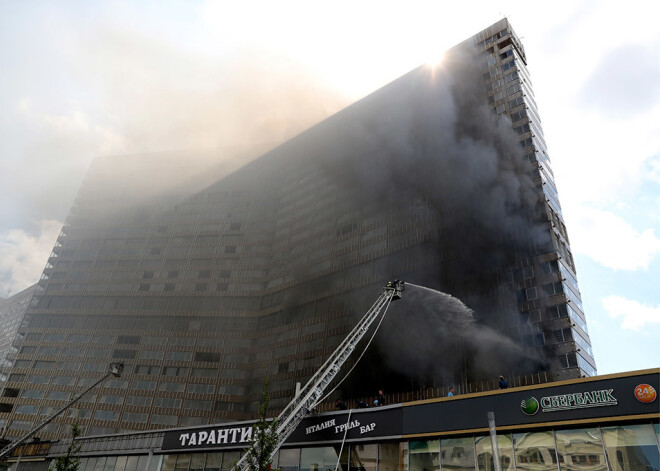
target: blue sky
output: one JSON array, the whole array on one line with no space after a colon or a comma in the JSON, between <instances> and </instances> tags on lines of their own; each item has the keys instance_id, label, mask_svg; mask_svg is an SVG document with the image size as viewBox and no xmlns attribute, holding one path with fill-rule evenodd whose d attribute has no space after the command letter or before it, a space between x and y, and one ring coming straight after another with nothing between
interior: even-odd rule
<instances>
[{"instance_id":1,"label":"blue sky","mask_svg":"<svg viewBox=\"0 0 660 471\"><path fill-rule=\"evenodd\" d=\"M654 2L634 1L622 5L617 1L499 2L348 2L259 1L231 2L211 1L142 1L0 2L0 198L0 295L19 291L37 281L90 160L101 155L215 147L249 141L280 142L403 74L507 15L525 45L536 97L569 232L599 373L608 373L660 366L660 32L656 23L660 9Z\"/></svg>"}]
</instances>

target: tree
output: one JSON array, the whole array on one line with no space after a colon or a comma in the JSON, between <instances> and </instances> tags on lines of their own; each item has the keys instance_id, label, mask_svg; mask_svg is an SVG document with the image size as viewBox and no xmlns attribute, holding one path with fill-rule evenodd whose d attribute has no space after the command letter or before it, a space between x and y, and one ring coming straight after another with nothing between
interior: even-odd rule
<instances>
[{"instance_id":1,"label":"tree","mask_svg":"<svg viewBox=\"0 0 660 471\"><path fill-rule=\"evenodd\" d=\"M71 442L68 446L65 454L56 458L51 465L51 471L78 471L81 459L77 456L82 446L76 442L76 438L81 435L81 430L77 423L74 422L71 427L71 435L72 437Z\"/></svg>"},{"instance_id":2,"label":"tree","mask_svg":"<svg viewBox=\"0 0 660 471\"><path fill-rule=\"evenodd\" d=\"M253 427L252 440L252 446L248 448L246 453L247 467L248 471L270 471L272 462L271 455L275 449L278 440L277 429L277 419L268 420L266 416L269 406L269 389L270 383L267 377L263 386L261 403L258 410L259 418L257 422Z\"/></svg>"}]
</instances>

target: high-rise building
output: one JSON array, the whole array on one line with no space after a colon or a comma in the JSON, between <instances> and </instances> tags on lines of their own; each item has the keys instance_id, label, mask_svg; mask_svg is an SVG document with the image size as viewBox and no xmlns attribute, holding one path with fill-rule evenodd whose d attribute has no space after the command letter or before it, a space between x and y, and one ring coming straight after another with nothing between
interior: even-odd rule
<instances>
[{"instance_id":1,"label":"high-rise building","mask_svg":"<svg viewBox=\"0 0 660 471\"><path fill-rule=\"evenodd\" d=\"M12 345L18 332L24 316L36 287L35 284L6 299L0 299L0 371L11 366L11 364L4 364L8 354L12 352ZM23 340L19 338L18 341Z\"/></svg>"},{"instance_id":2,"label":"high-rise building","mask_svg":"<svg viewBox=\"0 0 660 471\"><path fill-rule=\"evenodd\" d=\"M21 330L24 340L0 401L0 419L8 422L8 436L18 435L102 375L110 361L125 361L124 376L108 380L40 434L48 438L68 431L64 424L78 419L89 434L203 424L252 417L265 377L270 377L272 407L282 407L291 399L296 383L309 377L374 301L386 280L398 278L410 283L404 300L394 304L366 355L336 393L354 397L371 394L382 387L388 392L456 386L467 390L495 377L561 379L596 374L567 237L522 46L506 19L501 21L448 51L440 67L422 66L207 186L192 178L163 178L166 158L158 155L99 160L90 171L54 249ZM177 159L173 175L186 174L186 159ZM433 290L440 290L465 302L475 318L457 301Z\"/></svg>"}]
</instances>

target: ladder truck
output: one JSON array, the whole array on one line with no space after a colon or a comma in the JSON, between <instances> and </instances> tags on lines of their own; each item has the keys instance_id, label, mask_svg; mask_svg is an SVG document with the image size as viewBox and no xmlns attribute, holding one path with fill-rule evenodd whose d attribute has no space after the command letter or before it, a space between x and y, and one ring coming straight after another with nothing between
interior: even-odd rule
<instances>
[{"instance_id":1,"label":"ladder truck","mask_svg":"<svg viewBox=\"0 0 660 471\"><path fill-rule=\"evenodd\" d=\"M321 399L326 388L337 375L360 341L385 308L385 312L392 301L401 299L405 286L404 281L396 280L387 283L380 296L349 334L328 359L297 394L276 419L276 430L277 442L270 457L271 461L279 449L303 419L306 414L316 406ZM246 471L249 466L247 451L234 466L233 471ZM258 445L254 442L252 448Z\"/></svg>"}]
</instances>

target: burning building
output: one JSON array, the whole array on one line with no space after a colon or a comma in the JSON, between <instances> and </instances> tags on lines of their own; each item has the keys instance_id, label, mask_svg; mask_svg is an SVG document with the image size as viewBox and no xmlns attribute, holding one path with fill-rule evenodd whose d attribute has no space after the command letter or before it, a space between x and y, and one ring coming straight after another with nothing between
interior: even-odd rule
<instances>
[{"instance_id":1,"label":"burning building","mask_svg":"<svg viewBox=\"0 0 660 471\"><path fill-rule=\"evenodd\" d=\"M265 377L270 377L272 407L283 407L294 393L296 383L309 377L366 311L387 279L398 278L410 283L407 298L393 307L368 353L339 390L346 397L374 394L379 388L391 392L455 386L466 389L504 373L512 380L530 375L549 380L592 376L596 372L569 245L521 43L505 19L449 50L440 67L420 67L238 169L219 168L217 179L181 173L185 163L173 156L129 157L130 171L116 159L100 159L90 171L49 260L20 332L22 341L3 389L0 413L10 436L19 435L103 374L109 362L125 361L123 377L110 379L40 433L49 438L68 432L67 424L78 420L89 434L207 424L252 417ZM169 159L171 177L163 177Z\"/></svg>"}]
</instances>

